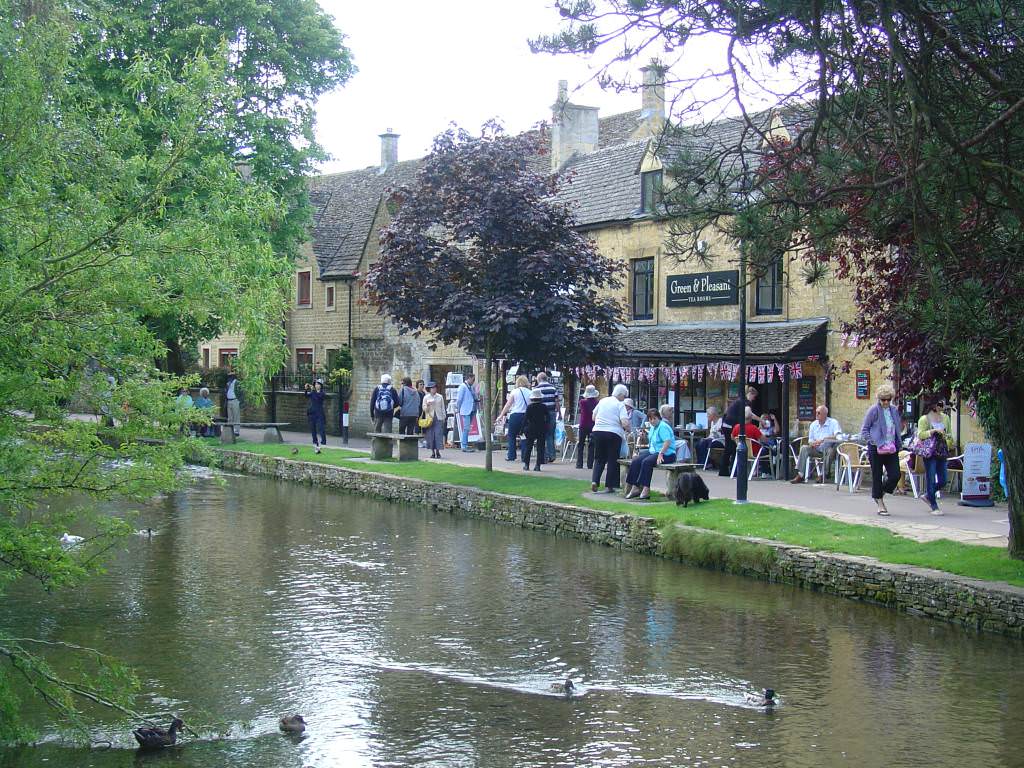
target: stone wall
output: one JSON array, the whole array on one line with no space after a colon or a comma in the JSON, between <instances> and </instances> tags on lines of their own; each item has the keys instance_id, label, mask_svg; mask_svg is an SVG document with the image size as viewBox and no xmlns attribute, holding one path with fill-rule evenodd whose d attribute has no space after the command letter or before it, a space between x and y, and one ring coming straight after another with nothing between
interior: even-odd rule
<instances>
[{"instance_id":1,"label":"stone wall","mask_svg":"<svg viewBox=\"0 0 1024 768\"><path fill-rule=\"evenodd\" d=\"M720 569L773 582L786 583L960 625L970 629L1015 637L1024 637L1024 588L965 578L923 568L885 564L871 558L816 552L800 547L770 541L729 536L678 526L665 537L652 518L617 514L484 491L461 486L452 486L352 469L241 452L219 452L217 462L226 469L327 486L417 506L537 530L703 566L713 565ZM676 541L690 534L705 540L701 550L707 553L706 541L711 537L720 543L715 555L701 561L690 559ZM754 547L768 556L749 558L721 556L721 551Z\"/></svg>"}]
</instances>

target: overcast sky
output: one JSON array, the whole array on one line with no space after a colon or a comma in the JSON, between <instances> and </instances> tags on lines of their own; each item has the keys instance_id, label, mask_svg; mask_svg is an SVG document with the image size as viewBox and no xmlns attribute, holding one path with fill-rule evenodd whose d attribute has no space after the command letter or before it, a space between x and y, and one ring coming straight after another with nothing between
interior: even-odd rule
<instances>
[{"instance_id":1,"label":"overcast sky","mask_svg":"<svg viewBox=\"0 0 1024 768\"><path fill-rule=\"evenodd\" d=\"M392 0L386 3L368 3L349 0L318 0L344 34L359 71L347 85L321 99L318 112L318 138L334 159L322 169L328 172L354 169L378 164L380 155L379 134L389 128L399 134L399 160L421 157L428 151L432 137L445 129L452 120L474 133L489 118L499 118L509 131L522 131L541 119L550 119L550 106L556 98L558 80L566 79L572 90L593 75L595 65L576 57L529 53L528 38L558 30L559 16L547 0L439 0ZM573 102L599 107L601 116L640 108L640 94L605 92L592 83L571 96Z\"/></svg>"}]
</instances>

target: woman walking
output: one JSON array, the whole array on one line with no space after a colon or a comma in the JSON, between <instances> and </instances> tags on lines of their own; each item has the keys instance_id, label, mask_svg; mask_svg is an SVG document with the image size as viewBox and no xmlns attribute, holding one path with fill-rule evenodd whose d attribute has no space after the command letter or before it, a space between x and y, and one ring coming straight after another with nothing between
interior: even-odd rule
<instances>
[{"instance_id":1,"label":"woman walking","mask_svg":"<svg viewBox=\"0 0 1024 768\"><path fill-rule=\"evenodd\" d=\"M607 467L605 485L607 493L614 493L619 486L620 474L618 461L622 444L625 439L625 430L629 428L630 422L624 402L628 394L628 388L623 384L617 384L613 389L612 395L601 399L594 410L594 425L591 437L594 442L594 465L592 475L591 492L597 492L601 478Z\"/></svg>"},{"instance_id":2,"label":"woman walking","mask_svg":"<svg viewBox=\"0 0 1024 768\"><path fill-rule=\"evenodd\" d=\"M527 377L523 375L519 375L516 380L516 387L509 392L506 402L496 420L499 424L507 416L507 444L506 461L512 462L516 460L518 436L523 432L526 411L532 394Z\"/></svg>"},{"instance_id":3,"label":"woman walking","mask_svg":"<svg viewBox=\"0 0 1024 768\"><path fill-rule=\"evenodd\" d=\"M894 493L900 479L901 473L898 454L899 446L897 441L901 430L901 420L899 409L892 404L896 393L891 385L883 384L876 392L877 403L871 406L865 414L861 435L868 447L868 456L872 474L872 497L876 504L878 515L889 516L884 500L884 493ZM886 476L884 484L882 478L883 468Z\"/></svg>"},{"instance_id":4,"label":"woman walking","mask_svg":"<svg viewBox=\"0 0 1024 768\"><path fill-rule=\"evenodd\" d=\"M529 404L525 413L524 428L526 437L522 454L524 471L528 471L532 451L536 447L536 458L535 471L541 471L541 465L544 460L547 428L550 418L550 411L544 403L544 392L539 387L531 392Z\"/></svg>"},{"instance_id":5,"label":"woman walking","mask_svg":"<svg viewBox=\"0 0 1024 768\"><path fill-rule=\"evenodd\" d=\"M647 414L649 426L648 431L648 452L640 454L632 460L625 480L625 499L636 498L645 499L649 498L652 478L655 467L674 462L676 457L675 444L676 440L674 432L666 420L662 419L658 410L650 409Z\"/></svg>"},{"instance_id":6,"label":"woman walking","mask_svg":"<svg viewBox=\"0 0 1024 768\"><path fill-rule=\"evenodd\" d=\"M943 514L938 505L937 498L938 491L945 486L947 479L947 459L952 443L952 432L950 418L943 410L944 402L940 399L935 399L930 404L927 412L920 417L917 427L917 441L914 449L921 457L925 468L926 482L926 495L921 499L929 505L933 515L939 516Z\"/></svg>"},{"instance_id":7,"label":"woman walking","mask_svg":"<svg viewBox=\"0 0 1024 768\"><path fill-rule=\"evenodd\" d=\"M594 462L594 446L592 436L594 421L594 412L599 400L599 393L594 385L588 385L579 404L578 432L577 436L576 469L583 469L584 445L586 443L586 463L588 469L592 469Z\"/></svg>"},{"instance_id":8,"label":"woman walking","mask_svg":"<svg viewBox=\"0 0 1024 768\"><path fill-rule=\"evenodd\" d=\"M430 419L429 424L422 425L426 447L431 450L431 458L442 459L440 451L444 447L446 414L444 398L437 390L436 382L428 381L426 387L427 391L422 400L423 415L422 420Z\"/></svg>"},{"instance_id":9,"label":"woman walking","mask_svg":"<svg viewBox=\"0 0 1024 768\"><path fill-rule=\"evenodd\" d=\"M307 417L316 454L321 452L321 446L326 445L325 393L322 380L317 379L313 385L307 383L304 388L307 399Z\"/></svg>"}]
</instances>

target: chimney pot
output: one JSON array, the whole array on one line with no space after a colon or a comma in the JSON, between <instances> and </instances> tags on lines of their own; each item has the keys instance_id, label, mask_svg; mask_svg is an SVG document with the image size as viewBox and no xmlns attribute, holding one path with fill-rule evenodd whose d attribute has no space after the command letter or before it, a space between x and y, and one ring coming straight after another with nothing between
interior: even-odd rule
<instances>
[{"instance_id":1,"label":"chimney pot","mask_svg":"<svg viewBox=\"0 0 1024 768\"><path fill-rule=\"evenodd\" d=\"M379 169L379 173L384 173L393 166L397 164L398 146L398 142L399 134L393 133L389 127L385 133L380 134L381 144L381 157Z\"/></svg>"}]
</instances>

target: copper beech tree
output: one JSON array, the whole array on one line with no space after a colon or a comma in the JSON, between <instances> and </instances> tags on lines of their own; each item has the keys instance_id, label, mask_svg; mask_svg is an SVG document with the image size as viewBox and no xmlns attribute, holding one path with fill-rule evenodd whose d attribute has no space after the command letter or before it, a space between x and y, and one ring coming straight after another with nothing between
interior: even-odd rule
<instances>
[{"instance_id":1,"label":"copper beech tree","mask_svg":"<svg viewBox=\"0 0 1024 768\"><path fill-rule=\"evenodd\" d=\"M694 252L692 245L706 227L720 228L743 249L755 274L780 259L808 282L833 275L852 283L857 315L847 326L878 359L888 362L902 396L951 391L975 400L988 436L1005 450L1010 501L1009 555L1024 559L1024 280L1024 21L1019 4L968 0L785 0L767 4L753 0L559 0L564 29L533 44L549 50L592 53L607 46L610 66L654 51L685 72L691 46L712 38L721 41L718 61L705 51L701 69L668 81L676 92L675 125L666 145L681 147L672 175L677 185L666 201L677 252ZM735 114L743 130L717 134L702 122L727 110Z\"/></svg>"},{"instance_id":2,"label":"copper beech tree","mask_svg":"<svg viewBox=\"0 0 1024 768\"><path fill-rule=\"evenodd\" d=\"M610 349L623 309L610 294L621 285L616 263L599 255L591 241L576 230L572 211L556 198L558 178L531 170L531 164L543 150L544 131L506 136L496 124L487 123L478 137L454 127L437 136L412 185L395 191L389 202L396 215L381 237L381 257L367 275L368 298L402 329L429 336L432 344L455 344L486 359L486 393L493 393L492 364L497 357L530 364L567 363L596 359ZM491 469L490 407L484 407L487 469Z\"/></svg>"}]
</instances>

